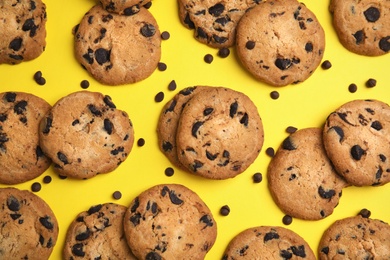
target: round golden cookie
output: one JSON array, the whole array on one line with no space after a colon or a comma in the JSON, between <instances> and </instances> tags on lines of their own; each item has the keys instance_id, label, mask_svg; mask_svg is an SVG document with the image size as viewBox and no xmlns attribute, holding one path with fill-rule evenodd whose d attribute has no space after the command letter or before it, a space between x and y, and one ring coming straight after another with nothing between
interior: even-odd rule
<instances>
[{"instance_id":1,"label":"round golden cookie","mask_svg":"<svg viewBox=\"0 0 390 260\"><path fill-rule=\"evenodd\" d=\"M302 82L309 78L319 65L323 57L325 46L325 37L324 30L314 14L303 4L295 0L271 0L261 2L256 6L244 14L237 26L236 47L239 59L244 67L257 79L273 86L284 86L289 84Z\"/></svg>"},{"instance_id":2,"label":"round golden cookie","mask_svg":"<svg viewBox=\"0 0 390 260\"><path fill-rule=\"evenodd\" d=\"M194 95L186 104L181 114L176 135L176 140L178 157L180 161L190 172L203 177L211 179L225 179L234 177L244 171L254 162L261 150L264 140L264 134L262 122L256 106L250 98L243 93L231 89L220 87L210 87Z\"/></svg>"},{"instance_id":3,"label":"round golden cookie","mask_svg":"<svg viewBox=\"0 0 390 260\"><path fill-rule=\"evenodd\" d=\"M57 101L52 108L41 121L39 133L40 137L40 142L43 152L50 157L55 165L53 169L61 175L81 179L86 179L91 178L98 174L111 172L119 166L128 156L132 148L134 140L134 132L132 124L127 113L116 108L110 97L97 92L80 91L69 94Z\"/></svg>"},{"instance_id":4,"label":"round golden cookie","mask_svg":"<svg viewBox=\"0 0 390 260\"><path fill-rule=\"evenodd\" d=\"M39 142L39 124L41 120L51 107L45 100L32 94L23 92L4 92L0 94L0 183L7 184L19 184L33 179L37 177L47 170L51 164L51 160L45 156L41 149Z\"/></svg>"},{"instance_id":5,"label":"round golden cookie","mask_svg":"<svg viewBox=\"0 0 390 260\"><path fill-rule=\"evenodd\" d=\"M110 12L122 15L129 16L134 15L139 12L140 8L145 5L151 2L151 0L100 0L100 2L105 10L109 11Z\"/></svg>"}]
</instances>

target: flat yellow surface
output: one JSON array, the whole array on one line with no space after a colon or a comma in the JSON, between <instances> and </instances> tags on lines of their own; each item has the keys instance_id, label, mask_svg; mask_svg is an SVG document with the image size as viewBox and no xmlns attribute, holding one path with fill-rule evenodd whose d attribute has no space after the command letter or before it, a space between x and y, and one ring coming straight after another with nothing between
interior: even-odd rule
<instances>
[{"instance_id":1,"label":"flat yellow surface","mask_svg":"<svg viewBox=\"0 0 390 260\"><path fill-rule=\"evenodd\" d=\"M50 169L37 179L14 187L30 190L33 182L42 182L42 189L36 194L44 199L52 208L58 218L60 229L59 238L50 259L60 259L67 227L77 214L96 204L108 202L115 202L127 206L136 195L153 185L165 183L180 183L194 190L209 205L218 225L218 235L216 243L205 259L220 259L230 239L245 228L263 225L284 226L282 222L283 212L274 204L267 187L266 171L270 158L264 153L267 147L277 148L287 135L286 126L294 126L298 128L321 127L329 113L345 102L356 99L378 99L390 104L390 79L389 72L390 56L374 57L364 57L349 52L341 46L332 27L327 1L302 1L316 14L326 33L326 46L324 60L329 59L333 65L330 70L317 69L313 75L303 83L280 88L271 87L257 81L240 66L233 47L229 57L224 59L217 56L217 50L198 43L193 37L193 32L183 27L179 22L176 0L154 0L151 9L162 31L169 31L171 38L162 42L162 62L167 63L167 70L162 72L157 70L147 79L139 83L115 87L101 85L83 70L74 58L72 29L98 0L46 0L48 18L47 27L47 47L45 52L35 60L14 66L0 64L0 91L26 91L41 97L53 104L61 97L81 89L80 82L86 78L91 84L88 90L101 92L110 95L118 108L126 111L132 119L135 131L135 139L144 138L147 143L142 147L135 145L128 159L113 172L86 180L62 180ZM163 171L172 165L158 149L156 130L157 120L163 105L181 89L193 85L225 86L245 93L254 101L263 120L265 137L263 149L257 159L245 172L233 179L218 181L204 179L187 173L175 168L175 174L168 178ZM292 224L286 227L296 232L306 239L315 253L323 231L337 219L355 215L363 208L371 210L373 217L390 223L390 184L380 187L350 187L345 189L339 204L332 215L320 221L306 221L294 219ZM40 86L33 81L33 74L40 69L47 81L46 85ZM230 205L230 215L223 217L218 214L222 205ZM263 173L263 182L256 184L252 182L252 175L257 172ZM364 86L368 78L377 79L377 86L369 89ZM159 91L165 92L164 102L156 103L153 98ZM214 55L214 61L209 65L203 61L204 54ZM347 86L354 82L358 87L357 93L350 93ZM177 91L169 91L167 86L174 79L177 84ZM275 90L281 94L278 100L270 99L270 92ZM112 193L118 190L124 196L119 200L113 200ZM53 179L50 184L43 184L44 175L50 175Z\"/></svg>"}]
</instances>

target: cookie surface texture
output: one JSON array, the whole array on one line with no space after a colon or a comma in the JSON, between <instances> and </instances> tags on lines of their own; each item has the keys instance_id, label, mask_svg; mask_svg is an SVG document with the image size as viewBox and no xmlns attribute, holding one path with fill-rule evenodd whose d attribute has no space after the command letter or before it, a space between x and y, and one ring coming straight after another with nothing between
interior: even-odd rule
<instances>
[{"instance_id":1,"label":"cookie surface texture","mask_svg":"<svg viewBox=\"0 0 390 260\"><path fill-rule=\"evenodd\" d=\"M160 115L157 128L157 132L159 145L160 150L165 154L172 164L181 168L184 167L178 159L177 152L176 135L178 124L183 108L186 103L190 99L197 93L203 89L208 87L202 86L196 86L194 87L189 87L182 90L178 93L164 106Z\"/></svg>"},{"instance_id":2,"label":"cookie surface texture","mask_svg":"<svg viewBox=\"0 0 390 260\"><path fill-rule=\"evenodd\" d=\"M233 1L224 0L220 1L215 0L207 1L178 0L180 22L186 27L190 29L194 29L194 37L200 42L212 47L217 48L229 47L233 46L235 42L236 28L238 22L245 12L250 8L254 6L261 1L255 0Z\"/></svg>"},{"instance_id":3,"label":"cookie surface texture","mask_svg":"<svg viewBox=\"0 0 390 260\"><path fill-rule=\"evenodd\" d=\"M0 1L0 31L2 36L0 40L0 64L4 63L13 64L18 64L24 61L34 60L44 52L46 45L46 5L40 0L22 0L18 1L6 0Z\"/></svg>"},{"instance_id":4,"label":"cookie surface texture","mask_svg":"<svg viewBox=\"0 0 390 260\"><path fill-rule=\"evenodd\" d=\"M0 259L23 259L36 260L49 259L57 240L59 228L56 217L48 204L36 195L26 190L21 190L14 188L0 188L0 200L1 206L0 217L2 227L0 231Z\"/></svg>"},{"instance_id":5,"label":"cookie surface texture","mask_svg":"<svg viewBox=\"0 0 390 260\"><path fill-rule=\"evenodd\" d=\"M390 1L374 0L332 0L329 8L331 13L333 14L333 25L340 41L343 46L350 51L361 55L372 56L377 56L387 54L390 50Z\"/></svg>"},{"instance_id":6,"label":"cookie surface texture","mask_svg":"<svg viewBox=\"0 0 390 260\"><path fill-rule=\"evenodd\" d=\"M305 5L294 0L280 1L282 0L272 0L270 1L264 1L248 11L241 19L237 27L237 32L236 47L238 56L243 66L247 70L257 79L273 86L283 86L304 81L309 78L319 65L323 57L325 46L325 39L324 30L314 14Z\"/></svg>"},{"instance_id":7,"label":"cookie surface texture","mask_svg":"<svg viewBox=\"0 0 390 260\"><path fill-rule=\"evenodd\" d=\"M203 259L214 244L217 233L217 226L212 214L207 206L196 193L184 186L177 184L162 184L150 188L144 191L132 201L125 215L124 224L125 235L132 251L138 259Z\"/></svg>"},{"instance_id":8,"label":"cookie surface texture","mask_svg":"<svg viewBox=\"0 0 390 260\"><path fill-rule=\"evenodd\" d=\"M55 163L54 170L61 175L81 179L87 179L93 177L97 174L110 172L117 168L128 156L132 148L134 140L134 132L133 127L127 113L116 108L110 97L98 92L81 91L72 93L64 97L57 101L49 112L41 121L39 130L41 147L44 153Z\"/></svg>"},{"instance_id":9,"label":"cookie surface texture","mask_svg":"<svg viewBox=\"0 0 390 260\"><path fill-rule=\"evenodd\" d=\"M134 15L128 16L107 12L100 4L91 8L85 15L75 30L75 52L76 58L96 80L103 84L110 85L119 85L138 82L150 76L156 68L161 56L161 37L157 23L152 14L146 8L142 8Z\"/></svg>"},{"instance_id":10,"label":"cookie surface texture","mask_svg":"<svg viewBox=\"0 0 390 260\"><path fill-rule=\"evenodd\" d=\"M65 243L63 250L63 259L67 260L74 259L81 257L85 259L123 259L136 260L130 249L124 236L123 223L123 218L127 207L113 203L106 203L93 206L87 211L79 213L69 226L66 234Z\"/></svg>"},{"instance_id":11,"label":"cookie surface texture","mask_svg":"<svg viewBox=\"0 0 390 260\"><path fill-rule=\"evenodd\" d=\"M267 172L268 180L268 187L275 202L283 212L293 217L309 220L318 220L326 217L333 213L334 208L338 205L342 192L342 188L346 187L347 183L335 172L330 161L326 155L322 142L322 132L320 128L308 128L301 129L291 135L284 140L269 164Z\"/></svg>"},{"instance_id":12,"label":"cookie surface texture","mask_svg":"<svg viewBox=\"0 0 390 260\"><path fill-rule=\"evenodd\" d=\"M21 92L4 92L0 94L0 183L7 184L19 184L35 178L43 173L51 165L51 160L44 155L39 144L39 124L41 120L51 107L45 100L32 94Z\"/></svg>"},{"instance_id":13,"label":"cookie surface texture","mask_svg":"<svg viewBox=\"0 0 390 260\"><path fill-rule=\"evenodd\" d=\"M351 184L357 186L367 186L371 185L376 186L384 185L390 181L390 149L389 145L390 139L390 106L387 104L378 100L353 100L342 105L329 115L325 123L323 135L325 149L337 172L341 175Z\"/></svg>"},{"instance_id":14,"label":"cookie surface texture","mask_svg":"<svg viewBox=\"0 0 390 260\"><path fill-rule=\"evenodd\" d=\"M320 241L318 249L319 260L338 259L390 259L390 225L377 219L364 218L360 216L350 217L335 221L324 233Z\"/></svg>"},{"instance_id":15,"label":"cookie surface texture","mask_svg":"<svg viewBox=\"0 0 390 260\"><path fill-rule=\"evenodd\" d=\"M247 169L255 160L261 150L264 140L264 134L262 122L256 106L245 94L231 89L220 87L211 87L198 93L188 101L183 109L178 125L176 137L178 157L180 161L190 172L203 177L213 179L225 179L234 177Z\"/></svg>"},{"instance_id":16,"label":"cookie surface texture","mask_svg":"<svg viewBox=\"0 0 390 260\"><path fill-rule=\"evenodd\" d=\"M139 12L140 8L151 1L152 0L100 0L101 5L102 4L103 8L109 12L110 12L122 15L130 16L135 14Z\"/></svg>"},{"instance_id":17,"label":"cookie surface texture","mask_svg":"<svg viewBox=\"0 0 390 260\"><path fill-rule=\"evenodd\" d=\"M296 233L288 229L282 227L264 226L249 228L241 232L232 239L225 250L222 260L239 259L279 259L281 260L286 259L300 259L315 260L316 258L313 251L305 240Z\"/></svg>"}]
</instances>

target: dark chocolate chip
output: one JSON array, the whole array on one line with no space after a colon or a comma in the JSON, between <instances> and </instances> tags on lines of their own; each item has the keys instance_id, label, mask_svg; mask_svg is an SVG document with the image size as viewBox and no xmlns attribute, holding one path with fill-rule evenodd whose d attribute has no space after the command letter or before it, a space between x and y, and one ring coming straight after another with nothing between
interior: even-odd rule
<instances>
[{"instance_id":1,"label":"dark chocolate chip","mask_svg":"<svg viewBox=\"0 0 390 260\"><path fill-rule=\"evenodd\" d=\"M277 91L271 91L270 96L271 98L275 100L279 98L280 96L279 92Z\"/></svg>"},{"instance_id":2,"label":"dark chocolate chip","mask_svg":"<svg viewBox=\"0 0 390 260\"><path fill-rule=\"evenodd\" d=\"M15 60L19 60L17 61L22 60L25 58L21 55L19 55L9 54L8 56L13 59Z\"/></svg>"},{"instance_id":3,"label":"dark chocolate chip","mask_svg":"<svg viewBox=\"0 0 390 260\"><path fill-rule=\"evenodd\" d=\"M6 121L8 117L7 114L0 114L0 122L5 122Z\"/></svg>"},{"instance_id":4,"label":"dark chocolate chip","mask_svg":"<svg viewBox=\"0 0 390 260\"><path fill-rule=\"evenodd\" d=\"M264 243L270 240L277 239L279 239L280 236L275 232L272 231L267 233L264 236Z\"/></svg>"},{"instance_id":5,"label":"dark chocolate chip","mask_svg":"<svg viewBox=\"0 0 390 260\"><path fill-rule=\"evenodd\" d=\"M361 158L365 153L365 151L358 145L354 145L351 149L351 156L356 160L360 160Z\"/></svg>"},{"instance_id":6,"label":"dark chocolate chip","mask_svg":"<svg viewBox=\"0 0 390 260\"><path fill-rule=\"evenodd\" d=\"M214 110L213 108L206 108L205 110L204 108L203 115L206 116L207 116L211 114Z\"/></svg>"},{"instance_id":7,"label":"dark chocolate chip","mask_svg":"<svg viewBox=\"0 0 390 260\"><path fill-rule=\"evenodd\" d=\"M167 69L167 65L166 64L162 62L158 62L157 67L159 71L165 71Z\"/></svg>"},{"instance_id":8,"label":"dark chocolate chip","mask_svg":"<svg viewBox=\"0 0 390 260\"><path fill-rule=\"evenodd\" d=\"M205 214L207 215L203 215L200 219L199 221L205 224L204 228L202 229L208 228L206 227L210 227L214 225L213 222L212 218L209 215Z\"/></svg>"},{"instance_id":9,"label":"dark chocolate chip","mask_svg":"<svg viewBox=\"0 0 390 260\"><path fill-rule=\"evenodd\" d=\"M247 48L245 49L251 50L255 48L256 43L253 41L249 41L251 40L247 41L245 47Z\"/></svg>"},{"instance_id":10,"label":"dark chocolate chip","mask_svg":"<svg viewBox=\"0 0 390 260\"><path fill-rule=\"evenodd\" d=\"M347 119L348 114L346 113L337 113L337 114L340 118L342 120L346 123L352 126L356 126L354 124L350 123Z\"/></svg>"},{"instance_id":11,"label":"dark chocolate chip","mask_svg":"<svg viewBox=\"0 0 390 260\"><path fill-rule=\"evenodd\" d=\"M331 68L332 66L331 62L329 60L325 60L321 65L322 69L327 70Z\"/></svg>"},{"instance_id":12,"label":"dark chocolate chip","mask_svg":"<svg viewBox=\"0 0 390 260\"><path fill-rule=\"evenodd\" d=\"M366 82L366 87L371 88L376 86L377 82L375 79L370 78L370 80L369 78Z\"/></svg>"},{"instance_id":13,"label":"dark chocolate chip","mask_svg":"<svg viewBox=\"0 0 390 260\"><path fill-rule=\"evenodd\" d=\"M217 55L222 58L225 58L229 56L230 54L230 49L228 48L222 48L218 50L218 54Z\"/></svg>"},{"instance_id":14,"label":"dark chocolate chip","mask_svg":"<svg viewBox=\"0 0 390 260\"><path fill-rule=\"evenodd\" d=\"M286 129L286 132L290 134L295 133L297 130L297 128L292 126L288 126Z\"/></svg>"},{"instance_id":15,"label":"dark chocolate chip","mask_svg":"<svg viewBox=\"0 0 390 260\"><path fill-rule=\"evenodd\" d=\"M230 105L229 115L232 119L236 114L238 109L238 102L236 101Z\"/></svg>"},{"instance_id":16,"label":"dark chocolate chip","mask_svg":"<svg viewBox=\"0 0 390 260\"><path fill-rule=\"evenodd\" d=\"M95 52L95 58L99 65L103 65L105 63L110 61L110 55L111 51L103 48L98 48Z\"/></svg>"},{"instance_id":17,"label":"dark chocolate chip","mask_svg":"<svg viewBox=\"0 0 390 260\"><path fill-rule=\"evenodd\" d=\"M92 104L90 104L87 106L89 110L93 115L97 116L101 116L102 114L102 113L97 107Z\"/></svg>"},{"instance_id":18,"label":"dark chocolate chip","mask_svg":"<svg viewBox=\"0 0 390 260\"><path fill-rule=\"evenodd\" d=\"M140 7L139 9L138 5L135 5L124 9L123 14L126 16L131 16L136 14L140 11Z\"/></svg>"},{"instance_id":19,"label":"dark chocolate chip","mask_svg":"<svg viewBox=\"0 0 390 260\"><path fill-rule=\"evenodd\" d=\"M355 43L358 45L364 42L365 38L366 38L363 30L360 30L358 31L354 34L353 35L355 39Z\"/></svg>"},{"instance_id":20,"label":"dark chocolate chip","mask_svg":"<svg viewBox=\"0 0 390 260\"><path fill-rule=\"evenodd\" d=\"M271 157L273 157L275 155L275 151L274 148L270 147L268 147L265 152L266 152L267 155Z\"/></svg>"},{"instance_id":21,"label":"dark chocolate chip","mask_svg":"<svg viewBox=\"0 0 390 260\"><path fill-rule=\"evenodd\" d=\"M343 141L344 137L344 132L341 127L335 126L332 127L328 130L334 130L339 137L339 142L341 143Z\"/></svg>"},{"instance_id":22,"label":"dark chocolate chip","mask_svg":"<svg viewBox=\"0 0 390 260\"><path fill-rule=\"evenodd\" d=\"M82 243L78 243L72 246L72 253L76 256L83 257L85 256L85 252L83 250L83 245Z\"/></svg>"},{"instance_id":23,"label":"dark chocolate chip","mask_svg":"<svg viewBox=\"0 0 390 260\"><path fill-rule=\"evenodd\" d=\"M163 31L161 34L161 38L164 40L168 40L170 37L170 33L167 31Z\"/></svg>"},{"instance_id":24,"label":"dark chocolate chip","mask_svg":"<svg viewBox=\"0 0 390 260\"><path fill-rule=\"evenodd\" d=\"M292 223L293 219L290 215L285 215L282 219L283 224L286 225L290 225Z\"/></svg>"},{"instance_id":25,"label":"dark chocolate chip","mask_svg":"<svg viewBox=\"0 0 390 260\"><path fill-rule=\"evenodd\" d=\"M291 68L292 62L293 64L292 60L288 59L278 58L275 60L275 63L276 67L283 71L284 70L288 69L290 66Z\"/></svg>"},{"instance_id":26,"label":"dark chocolate chip","mask_svg":"<svg viewBox=\"0 0 390 260\"><path fill-rule=\"evenodd\" d=\"M156 252L152 251L150 252L145 256L145 260L160 260L163 258Z\"/></svg>"},{"instance_id":27,"label":"dark chocolate chip","mask_svg":"<svg viewBox=\"0 0 390 260\"><path fill-rule=\"evenodd\" d=\"M52 222L51 221L49 216L44 216L46 217L41 217L40 216L39 221L46 229L51 230L55 227L54 226Z\"/></svg>"},{"instance_id":28,"label":"dark chocolate chip","mask_svg":"<svg viewBox=\"0 0 390 260\"><path fill-rule=\"evenodd\" d=\"M301 246L296 247L298 246L291 246L291 251L292 249L293 254L299 257L304 258L306 257L305 249L304 245L299 245Z\"/></svg>"},{"instance_id":29,"label":"dark chocolate chip","mask_svg":"<svg viewBox=\"0 0 390 260\"><path fill-rule=\"evenodd\" d=\"M290 137L288 137L283 141L282 146L282 148L286 150L291 150L289 151L297 149L295 145L293 143Z\"/></svg>"},{"instance_id":30,"label":"dark chocolate chip","mask_svg":"<svg viewBox=\"0 0 390 260\"><path fill-rule=\"evenodd\" d=\"M87 63L91 65L91 63L92 65L94 61L93 54L94 53L92 49L88 48L87 53L86 53L82 56L86 61Z\"/></svg>"},{"instance_id":31,"label":"dark chocolate chip","mask_svg":"<svg viewBox=\"0 0 390 260\"><path fill-rule=\"evenodd\" d=\"M43 183L47 184L51 182L52 181L52 177L48 175L46 175L45 177L44 175L43 182Z\"/></svg>"},{"instance_id":32,"label":"dark chocolate chip","mask_svg":"<svg viewBox=\"0 0 390 260\"><path fill-rule=\"evenodd\" d=\"M141 138L140 137L137 141L137 146L140 147L144 146L145 144L145 139Z\"/></svg>"},{"instance_id":33,"label":"dark chocolate chip","mask_svg":"<svg viewBox=\"0 0 390 260\"><path fill-rule=\"evenodd\" d=\"M375 121L371 123L371 127L378 131L380 131L382 128L382 126L380 122L379 121Z\"/></svg>"},{"instance_id":34,"label":"dark chocolate chip","mask_svg":"<svg viewBox=\"0 0 390 260\"><path fill-rule=\"evenodd\" d=\"M41 189L41 184L38 182L34 182L31 186L31 190L34 192L39 192Z\"/></svg>"},{"instance_id":35,"label":"dark chocolate chip","mask_svg":"<svg viewBox=\"0 0 390 260\"><path fill-rule=\"evenodd\" d=\"M290 259L294 256L293 255L290 251L286 250L281 250L280 252L280 256L284 259Z\"/></svg>"},{"instance_id":36,"label":"dark chocolate chip","mask_svg":"<svg viewBox=\"0 0 390 260\"><path fill-rule=\"evenodd\" d=\"M159 92L156 94L154 99L156 103L157 102L158 103L163 101L164 99L164 92L160 92L162 91Z\"/></svg>"},{"instance_id":37,"label":"dark chocolate chip","mask_svg":"<svg viewBox=\"0 0 390 260\"><path fill-rule=\"evenodd\" d=\"M169 193L169 197L172 204L179 205L183 203L183 199L182 201L179 197L180 195L179 196L175 194L175 192L171 190Z\"/></svg>"},{"instance_id":38,"label":"dark chocolate chip","mask_svg":"<svg viewBox=\"0 0 390 260\"><path fill-rule=\"evenodd\" d=\"M44 154L40 146L38 145L35 150L36 154L36 156L37 160L42 157L44 156Z\"/></svg>"},{"instance_id":39,"label":"dark chocolate chip","mask_svg":"<svg viewBox=\"0 0 390 260\"><path fill-rule=\"evenodd\" d=\"M217 17L221 15L225 9L225 6L223 4L219 3L217 3L217 4L209 8L208 12L215 17Z\"/></svg>"},{"instance_id":40,"label":"dark chocolate chip","mask_svg":"<svg viewBox=\"0 0 390 260\"><path fill-rule=\"evenodd\" d=\"M108 118L104 119L104 128L108 135L111 135L113 131L114 126L113 126L112 122L108 119L106 119Z\"/></svg>"},{"instance_id":41,"label":"dark chocolate chip","mask_svg":"<svg viewBox=\"0 0 390 260\"><path fill-rule=\"evenodd\" d=\"M173 148L173 146L170 142L166 141L164 143L163 141L162 147L163 151L168 152L166 151L171 151Z\"/></svg>"},{"instance_id":42,"label":"dark chocolate chip","mask_svg":"<svg viewBox=\"0 0 390 260\"><path fill-rule=\"evenodd\" d=\"M91 215L95 213L100 211L102 207L102 206L103 205L100 204L90 207L88 211L87 210L88 215Z\"/></svg>"},{"instance_id":43,"label":"dark chocolate chip","mask_svg":"<svg viewBox=\"0 0 390 260\"><path fill-rule=\"evenodd\" d=\"M375 177L377 180L381 179L383 172L383 171L382 167L379 167L375 175Z\"/></svg>"},{"instance_id":44,"label":"dark chocolate chip","mask_svg":"<svg viewBox=\"0 0 390 260\"><path fill-rule=\"evenodd\" d=\"M19 51L22 45L23 39L18 37L16 38L15 38L10 42L9 47L11 49L14 51Z\"/></svg>"},{"instance_id":45,"label":"dark chocolate chip","mask_svg":"<svg viewBox=\"0 0 390 260\"><path fill-rule=\"evenodd\" d=\"M151 37L156 33L156 29L153 24L148 24L146 23L145 25L141 27L140 32L144 37Z\"/></svg>"},{"instance_id":46,"label":"dark chocolate chip","mask_svg":"<svg viewBox=\"0 0 390 260\"><path fill-rule=\"evenodd\" d=\"M11 195L12 196L8 197L7 202L7 206L9 210L14 211L15 211L15 212L20 210L20 206L21 206L18 200L18 199Z\"/></svg>"},{"instance_id":47,"label":"dark chocolate chip","mask_svg":"<svg viewBox=\"0 0 390 260\"><path fill-rule=\"evenodd\" d=\"M7 92L4 96L4 98L6 101L12 103L10 102L15 102L16 98L16 93L12 92Z\"/></svg>"},{"instance_id":48,"label":"dark chocolate chip","mask_svg":"<svg viewBox=\"0 0 390 260\"><path fill-rule=\"evenodd\" d=\"M123 194L119 191L115 191L112 196L113 196L114 199L117 200L121 199L122 195Z\"/></svg>"},{"instance_id":49,"label":"dark chocolate chip","mask_svg":"<svg viewBox=\"0 0 390 260\"><path fill-rule=\"evenodd\" d=\"M385 52L389 52L390 50L390 36L387 36L380 39L379 44L379 48Z\"/></svg>"},{"instance_id":50,"label":"dark chocolate chip","mask_svg":"<svg viewBox=\"0 0 390 260\"><path fill-rule=\"evenodd\" d=\"M113 18L114 17L110 14L106 15L104 15L102 19L102 21L106 23L112 20Z\"/></svg>"},{"instance_id":51,"label":"dark chocolate chip","mask_svg":"<svg viewBox=\"0 0 390 260\"><path fill-rule=\"evenodd\" d=\"M115 104L113 103L111 97L107 95L103 98L104 103L109 107L112 108L116 108Z\"/></svg>"},{"instance_id":52,"label":"dark chocolate chip","mask_svg":"<svg viewBox=\"0 0 390 260\"><path fill-rule=\"evenodd\" d=\"M19 115L23 114L26 111L27 103L28 105L27 101L23 100L18 102L17 102L14 107L14 112Z\"/></svg>"},{"instance_id":53,"label":"dark chocolate chip","mask_svg":"<svg viewBox=\"0 0 390 260\"><path fill-rule=\"evenodd\" d=\"M174 175L174 169L171 167L167 167L164 172L166 176L170 177Z\"/></svg>"},{"instance_id":54,"label":"dark chocolate chip","mask_svg":"<svg viewBox=\"0 0 390 260\"><path fill-rule=\"evenodd\" d=\"M83 89L87 89L90 85L89 81L87 80L82 80L80 83L81 88Z\"/></svg>"},{"instance_id":55,"label":"dark chocolate chip","mask_svg":"<svg viewBox=\"0 0 390 260\"><path fill-rule=\"evenodd\" d=\"M364 218L368 218L372 215L371 214L370 210L369 210L365 208L364 208L357 214L363 217Z\"/></svg>"},{"instance_id":56,"label":"dark chocolate chip","mask_svg":"<svg viewBox=\"0 0 390 260\"><path fill-rule=\"evenodd\" d=\"M184 24L185 24L189 27L187 28L194 29L195 29L195 25L190 18L189 13L187 13L184 19Z\"/></svg>"},{"instance_id":57,"label":"dark chocolate chip","mask_svg":"<svg viewBox=\"0 0 390 260\"><path fill-rule=\"evenodd\" d=\"M306 43L305 47L305 51L308 52L308 53L313 51L313 44L311 42L307 42L309 43Z\"/></svg>"},{"instance_id":58,"label":"dark chocolate chip","mask_svg":"<svg viewBox=\"0 0 390 260\"><path fill-rule=\"evenodd\" d=\"M349 92L351 93L355 93L357 90L357 85L353 83L351 83L348 87Z\"/></svg>"},{"instance_id":59,"label":"dark chocolate chip","mask_svg":"<svg viewBox=\"0 0 390 260\"><path fill-rule=\"evenodd\" d=\"M253 174L252 179L254 183L258 183L262 182L262 180L263 178L261 173L257 172L258 173Z\"/></svg>"},{"instance_id":60,"label":"dark chocolate chip","mask_svg":"<svg viewBox=\"0 0 390 260\"><path fill-rule=\"evenodd\" d=\"M116 155L117 155L122 152L124 151L124 147L122 146L118 147L117 148L112 150L110 153L115 156Z\"/></svg>"},{"instance_id":61,"label":"dark chocolate chip","mask_svg":"<svg viewBox=\"0 0 390 260\"><path fill-rule=\"evenodd\" d=\"M244 113L243 117L240 119L240 124L242 124L246 127L248 126L249 122L249 117L247 113Z\"/></svg>"},{"instance_id":62,"label":"dark chocolate chip","mask_svg":"<svg viewBox=\"0 0 390 260\"><path fill-rule=\"evenodd\" d=\"M19 219L22 215L17 213L13 213L9 215L11 216L10 217L14 220Z\"/></svg>"},{"instance_id":63,"label":"dark chocolate chip","mask_svg":"<svg viewBox=\"0 0 390 260\"><path fill-rule=\"evenodd\" d=\"M387 158L386 157L385 155L381 154L379 156L381 161L384 162L385 162Z\"/></svg>"},{"instance_id":64,"label":"dark chocolate chip","mask_svg":"<svg viewBox=\"0 0 390 260\"><path fill-rule=\"evenodd\" d=\"M81 241L85 240L89 238L91 234L91 232L87 227L86 231L83 232L78 234L79 235L75 235L77 236L75 237L77 241Z\"/></svg>"},{"instance_id":65,"label":"dark chocolate chip","mask_svg":"<svg viewBox=\"0 0 390 260\"><path fill-rule=\"evenodd\" d=\"M207 159L208 159L212 161L213 161L218 157L219 153L213 154L206 150L206 155Z\"/></svg>"},{"instance_id":66,"label":"dark chocolate chip","mask_svg":"<svg viewBox=\"0 0 390 260\"><path fill-rule=\"evenodd\" d=\"M363 12L365 17L368 22L372 22L373 23L377 21L380 17L380 12L378 8L374 7L369 7L368 9Z\"/></svg>"},{"instance_id":67,"label":"dark chocolate chip","mask_svg":"<svg viewBox=\"0 0 390 260\"><path fill-rule=\"evenodd\" d=\"M325 246L327 247L324 247L321 249L321 253L323 253L327 255L328 255L329 251L329 247Z\"/></svg>"},{"instance_id":68,"label":"dark chocolate chip","mask_svg":"<svg viewBox=\"0 0 390 260\"><path fill-rule=\"evenodd\" d=\"M172 91L176 90L177 85L176 84L175 80L173 80L169 83L168 88L168 90Z\"/></svg>"},{"instance_id":69,"label":"dark chocolate chip","mask_svg":"<svg viewBox=\"0 0 390 260\"><path fill-rule=\"evenodd\" d=\"M193 171L196 172L197 170L198 169L202 167L203 167L204 164L201 162L197 160L195 160L192 166Z\"/></svg>"},{"instance_id":70,"label":"dark chocolate chip","mask_svg":"<svg viewBox=\"0 0 390 260\"><path fill-rule=\"evenodd\" d=\"M191 132L193 137L197 138L198 131L201 126L202 126L204 122L199 121L193 124Z\"/></svg>"},{"instance_id":71,"label":"dark chocolate chip","mask_svg":"<svg viewBox=\"0 0 390 260\"><path fill-rule=\"evenodd\" d=\"M227 205L225 205L221 207L220 210L220 214L223 216L228 216L230 212L230 207Z\"/></svg>"},{"instance_id":72,"label":"dark chocolate chip","mask_svg":"<svg viewBox=\"0 0 390 260\"><path fill-rule=\"evenodd\" d=\"M335 190L331 189L329 190L325 190L321 185L318 189L318 194L319 194L321 198L326 199L330 199L336 194Z\"/></svg>"},{"instance_id":73,"label":"dark chocolate chip","mask_svg":"<svg viewBox=\"0 0 390 260\"><path fill-rule=\"evenodd\" d=\"M61 152L57 152L57 157L64 165L69 164L68 160L66 155Z\"/></svg>"},{"instance_id":74,"label":"dark chocolate chip","mask_svg":"<svg viewBox=\"0 0 390 260\"><path fill-rule=\"evenodd\" d=\"M208 37L205 31L200 27L198 27L197 30L197 37L204 39L207 39Z\"/></svg>"},{"instance_id":75,"label":"dark chocolate chip","mask_svg":"<svg viewBox=\"0 0 390 260\"><path fill-rule=\"evenodd\" d=\"M204 61L209 64L213 62L213 55L209 54L206 54L204 57Z\"/></svg>"},{"instance_id":76,"label":"dark chocolate chip","mask_svg":"<svg viewBox=\"0 0 390 260\"><path fill-rule=\"evenodd\" d=\"M247 245L243 246L243 247L239 249L239 254L240 256L244 256L248 253L245 252L250 248L248 247L250 246Z\"/></svg>"}]
</instances>

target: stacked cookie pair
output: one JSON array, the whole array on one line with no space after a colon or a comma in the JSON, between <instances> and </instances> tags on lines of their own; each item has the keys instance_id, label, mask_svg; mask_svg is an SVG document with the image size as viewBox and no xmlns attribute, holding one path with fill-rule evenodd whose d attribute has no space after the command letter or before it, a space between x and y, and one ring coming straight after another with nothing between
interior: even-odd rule
<instances>
[{"instance_id":1,"label":"stacked cookie pair","mask_svg":"<svg viewBox=\"0 0 390 260\"><path fill-rule=\"evenodd\" d=\"M158 25L154 17L147 9L149 1L108 1L102 0L101 3L94 6L85 14L80 23L74 28L74 44L76 60L99 82L106 85L119 85L138 82L150 76L157 67L161 57L161 37Z\"/></svg>"},{"instance_id":2,"label":"stacked cookie pair","mask_svg":"<svg viewBox=\"0 0 390 260\"><path fill-rule=\"evenodd\" d=\"M177 184L161 184L149 188L134 198L128 207L112 203L108 203L94 206L87 211L80 213L70 225L67 232L63 253L63 259L69 259L84 257L90 259L103 259L115 257L119 259L203 259L215 242L217 234L217 227L209 208L196 193L184 186Z\"/></svg>"},{"instance_id":3,"label":"stacked cookie pair","mask_svg":"<svg viewBox=\"0 0 390 260\"><path fill-rule=\"evenodd\" d=\"M177 94L164 106L159 119L157 128L159 148L175 166L197 175L211 179L225 179L234 177L247 169L254 161L261 150L264 140L264 135L262 122L256 106L245 94L234 90L222 87L197 86L184 89Z\"/></svg>"}]
</instances>

